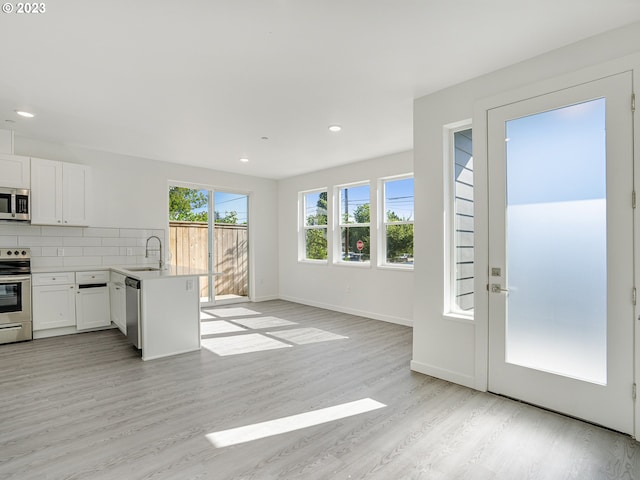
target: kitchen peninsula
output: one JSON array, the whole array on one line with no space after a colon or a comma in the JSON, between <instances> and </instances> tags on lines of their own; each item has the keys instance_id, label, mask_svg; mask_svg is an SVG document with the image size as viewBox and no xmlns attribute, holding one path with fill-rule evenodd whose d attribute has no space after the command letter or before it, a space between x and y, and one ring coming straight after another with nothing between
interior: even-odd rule
<instances>
[{"instance_id":1,"label":"kitchen peninsula","mask_svg":"<svg viewBox=\"0 0 640 480\"><path fill-rule=\"evenodd\" d=\"M80 278L104 285L110 278L113 285L115 278L123 284L126 277L140 281L139 302L140 348L143 360L150 360L193 351L200 349L200 325L198 277L208 272L184 267L171 266L162 270L149 265L123 266L77 267L64 271L59 268L33 268L34 285L41 285L46 296L47 314L52 320L45 321L36 315L37 307L34 312L34 338L40 338L74 333L99 328L108 328L114 324L126 335L125 319L126 313L124 290L119 297L111 297L111 315L109 316L109 296L101 298L96 295L93 303L86 303L83 296L88 290L79 285L74 288L61 288L53 293L47 282L56 283L62 279L66 282L80 284ZM106 309L106 317L102 323L88 323L84 317L100 318ZM59 302L52 302L52 294L58 295ZM52 306L61 306L55 313L51 311ZM34 297L34 308L38 302L37 293ZM76 297L74 302L69 293ZM128 291L128 295L136 294Z\"/></svg>"}]
</instances>

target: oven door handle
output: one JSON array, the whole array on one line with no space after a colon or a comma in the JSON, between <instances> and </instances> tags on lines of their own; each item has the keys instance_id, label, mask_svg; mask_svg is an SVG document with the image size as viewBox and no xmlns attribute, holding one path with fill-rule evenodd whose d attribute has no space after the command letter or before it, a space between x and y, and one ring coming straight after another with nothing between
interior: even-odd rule
<instances>
[{"instance_id":1,"label":"oven door handle","mask_svg":"<svg viewBox=\"0 0 640 480\"><path fill-rule=\"evenodd\" d=\"M26 281L30 281L32 277L28 276L0 276L0 284L3 283L12 283Z\"/></svg>"},{"instance_id":2,"label":"oven door handle","mask_svg":"<svg viewBox=\"0 0 640 480\"><path fill-rule=\"evenodd\" d=\"M23 325L20 323L14 323L12 324L6 324L4 325L0 324L0 332L4 331L15 330L19 330L23 328Z\"/></svg>"}]
</instances>

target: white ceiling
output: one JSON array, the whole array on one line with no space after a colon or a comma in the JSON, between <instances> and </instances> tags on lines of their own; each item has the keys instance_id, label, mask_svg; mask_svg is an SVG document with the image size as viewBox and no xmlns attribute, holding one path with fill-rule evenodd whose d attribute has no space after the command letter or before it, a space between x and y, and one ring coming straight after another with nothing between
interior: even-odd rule
<instances>
[{"instance_id":1,"label":"white ceiling","mask_svg":"<svg viewBox=\"0 0 640 480\"><path fill-rule=\"evenodd\" d=\"M13 129L17 134L71 145L272 178L282 178L412 148L412 102L415 98L598 33L640 20L640 0L194 0L180 1L152 0L45 0L45 14L0 14L0 128ZM38 115L29 121L15 116L14 109L30 109ZM334 122L343 125L343 131L334 135L326 128ZM241 156L251 159L246 165L239 162Z\"/></svg>"}]
</instances>

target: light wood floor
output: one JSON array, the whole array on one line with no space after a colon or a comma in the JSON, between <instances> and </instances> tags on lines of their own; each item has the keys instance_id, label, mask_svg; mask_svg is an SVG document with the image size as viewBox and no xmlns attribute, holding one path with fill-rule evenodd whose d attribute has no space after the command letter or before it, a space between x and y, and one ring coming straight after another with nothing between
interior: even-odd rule
<instances>
[{"instance_id":1,"label":"light wood floor","mask_svg":"<svg viewBox=\"0 0 640 480\"><path fill-rule=\"evenodd\" d=\"M345 337L314 343L325 335L316 330L284 335L298 343L267 334L262 337L292 345L285 348L221 356L207 350L143 363L121 334L114 330L53 338L0 346L0 479L125 479L254 479L382 479L511 479L640 479L640 445L628 437L494 395L482 393L409 371L412 332L409 328L280 301L222 307L212 314L237 316L211 317L208 331L242 328L241 319L273 317L252 325L256 328L286 320L296 323L229 333L209 334L210 338L312 328ZM388 406L379 410L231 447L215 448L204 437L208 433L320 409L369 397ZM257 313L231 309L247 308Z\"/></svg>"}]
</instances>

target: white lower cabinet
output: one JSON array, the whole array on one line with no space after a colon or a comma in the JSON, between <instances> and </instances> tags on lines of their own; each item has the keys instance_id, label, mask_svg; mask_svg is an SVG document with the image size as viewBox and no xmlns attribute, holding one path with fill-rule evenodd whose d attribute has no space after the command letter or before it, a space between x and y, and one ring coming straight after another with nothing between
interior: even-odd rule
<instances>
[{"instance_id":1,"label":"white lower cabinet","mask_svg":"<svg viewBox=\"0 0 640 480\"><path fill-rule=\"evenodd\" d=\"M109 281L109 271L92 271L88 272L76 272L77 291L76 300L76 317L78 330L84 330L110 326L111 322L108 281Z\"/></svg>"},{"instance_id":2,"label":"white lower cabinet","mask_svg":"<svg viewBox=\"0 0 640 480\"><path fill-rule=\"evenodd\" d=\"M109 308L109 293L107 285L102 287L98 287L82 289L78 289L76 297L76 310L77 330L83 330L109 326L111 322Z\"/></svg>"},{"instance_id":3,"label":"white lower cabinet","mask_svg":"<svg viewBox=\"0 0 640 480\"><path fill-rule=\"evenodd\" d=\"M122 333L126 335L126 290L124 282L125 276L112 271L110 281L110 290L109 295L110 301L111 321L119 328Z\"/></svg>"},{"instance_id":4,"label":"white lower cabinet","mask_svg":"<svg viewBox=\"0 0 640 480\"><path fill-rule=\"evenodd\" d=\"M32 275L32 294L33 328L34 332L42 332L36 337L72 333L79 331L110 326L111 322L108 280L108 272L68 272L40 273ZM91 287L86 288L89 282Z\"/></svg>"},{"instance_id":5,"label":"white lower cabinet","mask_svg":"<svg viewBox=\"0 0 640 480\"><path fill-rule=\"evenodd\" d=\"M33 286L32 302L33 318L33 331L64 327L76 327L76 290L74 284L55 284L53 285L43 285Z\"/></svg>"}]
</instances>

